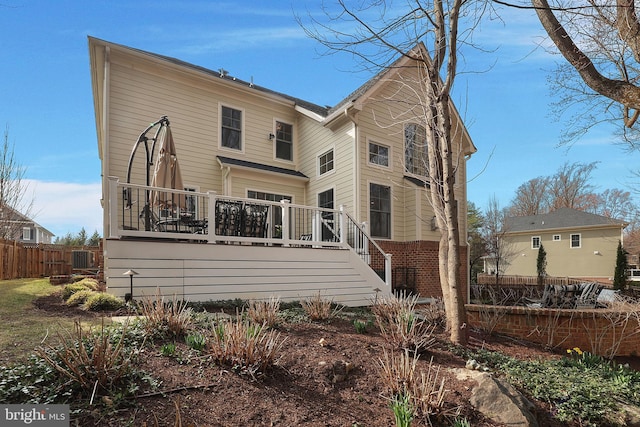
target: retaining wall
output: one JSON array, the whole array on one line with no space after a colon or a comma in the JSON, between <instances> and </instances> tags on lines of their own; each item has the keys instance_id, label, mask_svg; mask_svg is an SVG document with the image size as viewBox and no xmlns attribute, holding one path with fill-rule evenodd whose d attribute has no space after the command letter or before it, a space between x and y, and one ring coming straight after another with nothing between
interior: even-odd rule
<instances>
[{"instance_id":1,"label":"retaining wall","mask_svg":"<svg viewBox=\"0 0 640 427\"><path fill-rule=\"evenodd\" d=\"M605 357L622 356L640 356L640 323L637 317L621 308L581 309L549 309L508 306L466 304L469 325L493 332L541 344L554 349L562 351L576 347Z\"/></svg>"}]
</instances>

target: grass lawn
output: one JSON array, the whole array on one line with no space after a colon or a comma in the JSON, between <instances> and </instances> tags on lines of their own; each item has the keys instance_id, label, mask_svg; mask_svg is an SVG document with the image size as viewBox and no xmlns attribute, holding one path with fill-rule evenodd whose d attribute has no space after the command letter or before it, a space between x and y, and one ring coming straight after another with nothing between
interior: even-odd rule
<instances>
[{"instance_id":1,"label":"grass lawn","mask_svg":"<svg viewBox=\"0 0 640 427\"><path fill-rule=\"evenodd\" d=\"M73 319L66 317L53 315L49 313L44 314L35 308L32 302L39 297L49 295L60 290L60 286L50 284L48 278L39 279L23 279L0 281L0 320L2 324L0 331L0 366L26 360L36 347L40 345L45 337L49 340L55 339L56 332L61 328L70 329L73 325Z\"/></svg>"}]
</instances>

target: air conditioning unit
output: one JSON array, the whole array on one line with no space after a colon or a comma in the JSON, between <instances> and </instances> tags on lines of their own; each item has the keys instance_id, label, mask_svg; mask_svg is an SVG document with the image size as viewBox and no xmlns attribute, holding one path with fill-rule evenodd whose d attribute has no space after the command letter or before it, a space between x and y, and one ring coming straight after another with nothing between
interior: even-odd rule
<instances>
[{"instance_id":1,"label":"air conditioning unit","mask_svg":"<svg viewBox=\"0 0 640 427\"><path fill-rule=\"evenodd\" d=\"M93 254L91 251L81 250L73 250L72 253L72 269L86 269L94 267L94 263Z\"/></svg>"}]
</instances>

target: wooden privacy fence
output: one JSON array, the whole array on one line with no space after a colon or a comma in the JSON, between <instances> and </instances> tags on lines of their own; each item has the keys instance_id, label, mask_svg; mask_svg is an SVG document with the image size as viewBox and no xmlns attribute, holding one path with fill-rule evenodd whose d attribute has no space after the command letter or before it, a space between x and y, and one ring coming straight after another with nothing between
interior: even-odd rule
<instances>
[{"instance_id":1,"label":"wooden privacy fence","mask_svg":"<svg viewBox=\"0 0 640 427\"><path fill-rule=\"evenodd\" d=\"M99 271L102 264L102 251L101 246L69 246L49 244L24 244L20 242L0 239L0 279L5 280L21 278L42 277L76 274L95 274Z\"/></svg>"},{"instance_id":2,"label":"wooden privacy fence","mask_svg":"<svg viewBox=\"0 0 640 427\"><path fill-rule=\"evenodd\" d=\"M497 284L507 286L530 285L537 285L538 277L532 276L500 275L497 279ZM579 284L586 281L599 281L596 279L574 278L566 277L558 277L546 276L544 279L544 284L559 285L564 285ZM478 274L477 279L477 284L492 285L496 285L496 276L487 274Z\"/></svg>"}]
</instances>

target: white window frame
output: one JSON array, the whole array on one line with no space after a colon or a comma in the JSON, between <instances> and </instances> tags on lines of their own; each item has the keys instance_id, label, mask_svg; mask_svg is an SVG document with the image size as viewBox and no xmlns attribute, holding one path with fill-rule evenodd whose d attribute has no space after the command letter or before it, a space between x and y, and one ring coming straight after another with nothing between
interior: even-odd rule
<instances>
[{"instance_id":1,"label":"white window frame","mask_svg":"<svg viewBox=\"0 0 640 427\"><path fill-rule=\"evenodd\" d=\"M413 122L404 123L403 136L403 144L404 152L403 159L404 165L403 165L405 173L415 176L421 176L428 177L428 171L427 145L426 132L426 128L421 124ZM411 141L408 140L408 127L415 127ZM424 140L421 141L417 140L419 136L424 136ZM408 142L412 142L409 146Z\"/></svg>"},{"instance_id":2,"label":"white window frame","mask_svg":"<svg viewBox=\"0 0 640 427\"><path fill-rule=\"evenodd\" d=\"M377 142L373 140L367 139L367 162L370 166L382 168L387 169L391 169L392 150L390 145L382 144ZM371 162L371 150L370 152L371 145L374 145L388 149L387 150L387 163L386 165L378 163Z\"/></svg>"},{"instance_id":3,"label":"white window frame","mask_svg":"<svg viewBox=\"0 0 640 427\"><path fill-rule=\"evenodd\" d=\"M539 249L541 245L541 237L539 236L532 236L531 241L531 248L534 249ZM535 243L537 239L537 246Z\"/></svg>"},{"instance_id":4,"label":"white window frame","mask_svg":"<svg viewBox=\"0 0 640 427\"><path fill-rule=\"evenodd\" d=\"M31 231L32 231L30 227L23 227L22 230L22 240L28 241L32 239L31 235L32 235Z\"/></svg>"},{"instance_id":5,"label":"white window frame","mask_svg":"<svg viewBox=\"0 0 640 427\"><path fill-rule=\"evenodd\" d=\"M274 143L273 148L274 158L275 160L289 163L293 163L295 158L294 137L295 132L294 125L284 120L277 119L274 119L273 132L274 137L273 140ZM289 141L291 145L291 158L289 159L282 158L277 155L278 133L277 129L278 127L278 123L280 123L291 127L291 141ZM280 140L286 142L288 141Z\"/></svg>"},{"instance_id":6,"label":"white window frame","mask_svg":"<svg viewBox=\"0 0 640 427\"><path fill-rule=\"evenodd\" d=\"M554 236L553 234L553 238L552 241L561 241L561 235L559 234L555 234Z\"/></svg>"},{"instance_id":7,"label":"white window frame","mask_svg":"<svg viewBox=\"0 0 640 427\"><path fill-rule=\"evenodd\" d=\"M369 221L368 222L367 232L373 237L377 239L389 240L393 240L393 199L392 186L383 183L372 181L367 182L367 192L368 206L367 213ZM378 236L373 234L371 214L372 199L371 198L371 185L376 185L389 188L389 208L390 206L389 215L389 236Z\"/></svg>"},{"instance_id":8,"label":"white window frame","mask_svg":"<svg viewBox=\"0 0 640 427\"><path fill-rule=\"evenodd\" d=\"M224 150L235 153L245 153L245 129L246 115L244 109L234 105L226 103L219 103L218 110L219 123L218 124L218 146L220 150ZM240 149L228 147L222 145L222 133L223 124L222 111L223 107L233 109L241 112L240 137Z\"/></svg>"},{"instance_id":9,"label":"white window frame","mask_svg":"<svg viewBox=\"0 0 640 427\"><path fill-rule=\"evenodd\" d=\"M331 147L330 149L324 151L320 154L317 157L316 166L317 164L317 175L320 177L328 176L329 175L335 173L336 167L336 162L335 147ZM330 153L334 154L333 155L333 160L332 158L333 167L323 173L321 173L321 161L322 157Z\"/></svg>"},{"instance_id":10,"label":"white window frame","mask_svg":"<svg viewBox=\"0 0 640 427\"><path fill-rule=\"evenodd\" d=\"M572 249L576 249L581 248L582 239L581 237L581 233L572 233L570 236L570 248ZM574 240L573 238L574 236L578 236L578 241L579 245L578 246L574 246L573 244Z\"/></svg>"}]
</instances>

